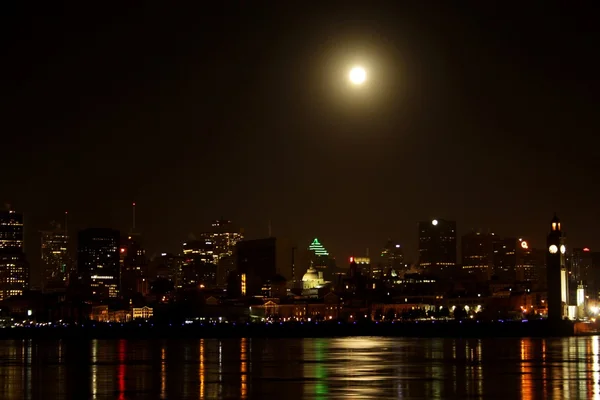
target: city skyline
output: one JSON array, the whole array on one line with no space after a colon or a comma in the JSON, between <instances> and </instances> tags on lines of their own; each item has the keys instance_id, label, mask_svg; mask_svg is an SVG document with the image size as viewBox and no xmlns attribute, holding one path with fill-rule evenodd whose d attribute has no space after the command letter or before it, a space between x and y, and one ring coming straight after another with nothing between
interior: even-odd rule
<instances>
[{"instance_id":1,"label":"city skyline","mask_svg":"<svg viewBox=\"0 0 600 400\"><path fill-rule=\"evenodd\" d=\"M464 263L464 239L472 234L491 234L499 240L520 241L513 246L519 246L521 240L526 240L527 246L535 250L543 250L544 243L537 243L533 238L513 234L501 235L489 229L481 229L466 231L466 232L454 227L456 236L454 244L456 260L455 264L462 267ZM36 232L36 240L43 239L41 249L37 246L30 246L25 255L31 271L31 280L34 287L43 286L44 262L44 235L51 231ZM385 248L386 244L383 240L378 248L366 247L343 254L330 253L332 257L336 259L342 268L346 263L349 257L364 257L368 251L375 263L386 262L378 253ZM65 256L70 258L70 263L76 262L76 250L79 243L75 239L78 233L87 229L94 229L99 227L87 227L73 232L68 226L69 220L65 219L66 229L62 228L60 224L56 225L56 232L69 237L68 244L68 250ZM148 253L148 260L158 257L163 253L178 255L186 255L185 245L200 241L188 238L182 238L173 249L161 246L156 250ZM208 240L219 231L218 223L225 223L231 226L232 222L214 218L204 224L205 228L196 231L201 241ZM412 255L405 260L411 264L407 266L421 267L425 272L427 268L419 264L423 263L419 255L419 245L413 249L406 246L402 242L395 240L402 247L402 251ZM583 248L587 248L591 252L597 252L596 248L585 245L574 245L570 242L569 237L565 235L569 253L579 251ZM246 230L234 222L235 229L228 229L233 232L245 232L240 236L245 240L263 239L269 237L268 235L258 236L245 236ZM147 241L147 236L140 230L136 230L135 235L145 252L148 252ZM446 220L434 218L430 221L419 221L417 225L437 227L438 223ZM309 249L317 238L313 238L305 242L301 242L291 239L299 247ZM126 239L128 231L131 236L132 228L125 230L117 229ZM41 253L41 260L31 257ZM415 232L415 239L422 234ZM215 266L219 262L217 257L214 262ZM29 231L24 224L24 232ZM327 240L327 247L332 247L329 242ZM57 224L52 220L49 225ZM497 264L490 260L490 265ZM115 229L102 227L101 229ZM448 221L453 224L457 221ZM273 237L278 237L274 233ZM20 245L24 246L25 242Z\"/></svg>"}]
</instances>

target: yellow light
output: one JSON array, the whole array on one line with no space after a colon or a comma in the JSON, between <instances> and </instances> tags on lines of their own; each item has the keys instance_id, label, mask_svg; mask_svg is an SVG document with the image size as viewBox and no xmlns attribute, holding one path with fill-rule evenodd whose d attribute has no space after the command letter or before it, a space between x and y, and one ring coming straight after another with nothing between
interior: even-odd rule
<instances>
[{"instance_id":1,"label":"yellow light","mask_svg":"<svg viewBox=\"0 0 600 400\"><path fill-rule=\"evenodd\" d=\"M359 85L363 83L366 79L366 74L365 70L361 67L356 67L352 68L349 75L350 81L354 84Z\"/></svg>"}]
</instances>

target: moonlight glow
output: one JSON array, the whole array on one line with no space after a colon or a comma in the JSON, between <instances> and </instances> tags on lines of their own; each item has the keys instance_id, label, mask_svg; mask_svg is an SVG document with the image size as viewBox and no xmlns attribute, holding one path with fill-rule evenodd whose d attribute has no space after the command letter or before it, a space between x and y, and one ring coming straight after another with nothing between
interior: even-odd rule
<instances>
[{"instance_id":1,"label":"moonlight glow","mask_svg":"<svg viewBox=\"0 0 600 400\"><path fill-rule=\"evenodd\" d=\"M366 74L365 70L361 67L356 67L352 68L349 75L350 81L354 84L358 85L362 84L365 80L366 78Z\"/></svg>"}]
</instances>

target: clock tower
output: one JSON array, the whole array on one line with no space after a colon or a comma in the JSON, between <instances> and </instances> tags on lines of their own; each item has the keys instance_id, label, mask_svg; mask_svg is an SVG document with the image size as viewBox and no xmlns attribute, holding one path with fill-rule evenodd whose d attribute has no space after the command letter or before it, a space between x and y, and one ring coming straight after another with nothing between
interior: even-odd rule
<instances>
[{"instance_id":1,"label":"clock tower","mask_svg":"<svg viewBox=\"0 0 600 400\"><path fill-rule=\"evenodd\" d=\"M559 321L563 319L567 316L568 295L568 280L565 259L566 248L564 244L564 238L562 233L560 219L555 215L551 222L551 230L547 237L546 259L547 273L547 295L548 319L552 321Z\"/></svg>"}]
</instances>

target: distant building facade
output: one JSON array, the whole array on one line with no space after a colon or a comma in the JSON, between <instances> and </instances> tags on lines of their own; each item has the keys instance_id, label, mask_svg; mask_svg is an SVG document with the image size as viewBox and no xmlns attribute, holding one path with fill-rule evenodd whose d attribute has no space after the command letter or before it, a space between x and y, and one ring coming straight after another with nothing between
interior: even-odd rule
<instances>
[{"instance_id":1,"label":"distant building facade","mask_svg":"<svg viewBox=\"0 0 600 400\"><path fill-rule=\"evenodd\" d=\"M388 275L393 271L399 274L407 271L407 266L404 261L404 252L402 247L400 243L395 242L391 239L388 239L381 253L381 262L383 270L383 274Z\"/></svg>"},{"instance_id":2,"label":"distant building facade","mask_svg":"<svg viewBox=\"0 0 600 400\"><path fill-rule=\"evenodd\" d=\"M516 280L517 248L517 238L505 238L495 237L493 241L493 273L499 280L511 282Z\"/></svg>"},{"instance_id":3,"label":"distant building facade","mask_svg":"<svg viewBox=\"0 0 600 400\"><path fill-rule=\"evenodd\" d=\"M536 268L538 262L536 253L527 240L520 238L517 243L516 252L516 257L515 276L517 281L524 281L537 282L538 280L537 272L538 268Z\"/></svg>"},{"instance_id":4,"label":"distant building facade","mask_svg":"<svg viewBox=\"0 0 600 400\"><path fill-rule=\"evenodd\" d=\"M267 282L272 280L277 275L281 276L287 281L291 281L293 276L293 257L294 247L290 241L280 238L268 238L262 239L242 241L237 244L236 252L237 256L236 264L236 270L240 280L241 295L253 295L260 294L262 285Z\"/></svg>"},{"instance_id":5,"label":"distant building facade","mask_svg":"<svg viewBox=\"0 0 600 400\"><path fill-rule=\"evenodd\" d=\"M71 264L68 252L69 237L66 231L57 225L55 229L41 232L41 248L42 274L42 286L44 291L55 289L65 288L71 271Z\"/></svg>"},{"instance_id":6,"label":"distant building facade","mask_svg":"<svg viewBox=\"0 0 600 400\"><path fill-rule=\"evenodd\" d=\"M440 219L433 219L433 220L419 222L419 265L425 272L439 276L447 276L453 272L456 266L457 260L457 241L456 222Z\"/></svg>"},{"instance_id":7,"label":"distant building facade","mask_svg":"<svg viewBox=\"0 0 600 400\"><path fill-rule=\"evenodd\" d=\"M461 243L462 269L466 272L474 275L480 280L489 280L492 274L493 256L493 243L494 235L485 233L475 232L471 232L462 236Z\"/></svg>"},{"instance_id":8,"label":"distant building facade","mask_svg":"<svg viewBox=\"0 0 600 400\"><path fill-rule=\"evenodd\" d=\"M148 266L149 263L146 257L146 253L140 242L141 236L136 234L132 234L121 240L119 255L121 278L120 293L127 296L133 295L135 293L140 293L139 287L149 279Z\"/></svg>"},{"instance_id":9,"label":"distant building facade","mask_svg":"<svg viewBox=\"0 0 600 400\"><path fill-rule=\"evenodd\" d=\"M91 228L79 232L78 237L78 272L85 285L89 288L91 295L101 298L114 298L119 296L120 288L120 233L116 230L100 228Z\"/></svg>"},{"instance_id":10,"label":"distant building facade","mask_svg":"<svg viewBox=\"0 0 600 400\"><path fill-rule=\"evenodd\" d=\"M29 287L29 265L26 260L24 255L23 214L10 209L8 210L0 211L0 301L12 296L22 295Z\"/></svg>"}]
</instances>

